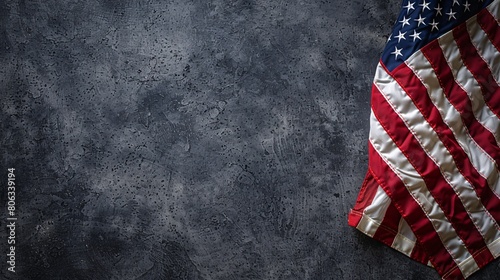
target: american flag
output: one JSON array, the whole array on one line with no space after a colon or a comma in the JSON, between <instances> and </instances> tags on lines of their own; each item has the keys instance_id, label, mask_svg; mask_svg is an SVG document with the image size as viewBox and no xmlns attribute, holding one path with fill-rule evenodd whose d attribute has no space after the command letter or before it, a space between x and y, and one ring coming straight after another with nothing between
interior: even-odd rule
<instances>
[{"instance_id":1,"label":"american flag","mask_svg":"<svg viewBox=\"0 0 500 280\"><path fill-rule=\"evenodd\" d=\"M349 224L371 237L380 241L421 263L434 267L443 279L464 279L500 255L500 53L500 0L441 0L403 0L401 11L377 66L372 87L369 144L369 167L356 203L349 215Z\"/></svg>"}]
</instances>

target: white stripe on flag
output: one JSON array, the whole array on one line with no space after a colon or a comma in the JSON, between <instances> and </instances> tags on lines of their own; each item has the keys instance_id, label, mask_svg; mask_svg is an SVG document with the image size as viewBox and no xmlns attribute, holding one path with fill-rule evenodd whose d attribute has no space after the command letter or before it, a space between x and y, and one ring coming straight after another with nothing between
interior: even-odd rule
<instances>
[{"instance_id":1,"label":"white stripe on flag","mask_svg":"<svg viewBox=\"0 0 500 280\"><path fill-rule=\"evenodd\" d=\"M494 78L498 84L500 80L500 54L493 44L492 44L487 35L479 25L477 22L477 15L467 21L467 29L471 39L472 44L474 45L478 53L488 65Z\"/></svg>"},{"instance_id":2,"label":"white stripe on flag","mask_svg":"<svg viewBox=\"0 0 500 280\"><path fill-rule=\"evenodd\" d=\"M378 229L378 228L382 223L386 212L391 202L390 198L387 195L381 187L379 186L373 200L369 206L367 206L363 212L363 215L357 227L357 229L363 232L369 236L373 237Z\"/></svg>"},{"instance_id":3,"label":"white stripe on flag","mask_svg":"<svg viewBox=\"0 0 500 280\"><path fill-rule=\"evenodd\" d=\"M383 189L379 186L373 200L371 204L365 208L364 213L374 220L380 223L382 223L386 212L391 202L390 198L388 196Z\"/></svg>"},{"instance_id":4,"label":"white stripe on flag","mask_svg":"<svg viewBox=\"0 0 500 280\"><path fill-rule=\"evenodd\" d=\"M500 20L500 5L499 1L493 1L487 8L488 10L496 20L497 22L497 24Z\"/></svg>"},{"instance_id":5,"label":"white stripe on flag","mask_svg":"<svg viewBox=\"0 0 500 280\"><path fill-rule=\"evenodd\" d=\"M401 218L399 224L398 229L398 233L395 237L391 247L397 250L410 257L413 250L415 246L416 238L413 232L410 227L404 219L405 218Z\"/></svg>"}]
</instances>

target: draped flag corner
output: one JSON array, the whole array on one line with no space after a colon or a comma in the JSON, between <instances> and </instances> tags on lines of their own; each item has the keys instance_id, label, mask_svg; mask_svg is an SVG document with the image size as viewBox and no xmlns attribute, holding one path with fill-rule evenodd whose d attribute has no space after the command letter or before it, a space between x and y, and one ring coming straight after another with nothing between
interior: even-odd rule
<instances>
[{"instance_id":1,"label":"draped flag corner","mask_svg":"<svg viewBox=\"0 0 500 280\"><path fill-rule=\"evenodd\" d=\"M369 167L357 200L348 217L349 225L397 250L418 262L434 267L443 279L464 279L500 256L500 82L500 0L403 0L401 11L378 64L372 86L371 99L370 131L368 143Z\"/></svg>"}]
</instances>

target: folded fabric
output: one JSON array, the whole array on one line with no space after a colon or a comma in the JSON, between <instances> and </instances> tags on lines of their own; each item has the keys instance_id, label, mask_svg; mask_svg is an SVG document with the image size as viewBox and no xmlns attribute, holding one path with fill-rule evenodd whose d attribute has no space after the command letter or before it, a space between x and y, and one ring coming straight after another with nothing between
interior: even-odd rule
<instances>
[{"instance_id":1,"label":"folded fabric","mask_svg":"<svg viewBox=\"0 0 500 280\"><path fill-rule=\"evenodd\" d=\"M464 279L496 258L500 255L500 73L500 1L475 0L404 0L401 11L378 64L372 86L370 128L368 148L369 167L356 203L348 217L349 224L371 237L380 241L421 263L434 267L443 279Z\"/></svg>"}]
</instances>

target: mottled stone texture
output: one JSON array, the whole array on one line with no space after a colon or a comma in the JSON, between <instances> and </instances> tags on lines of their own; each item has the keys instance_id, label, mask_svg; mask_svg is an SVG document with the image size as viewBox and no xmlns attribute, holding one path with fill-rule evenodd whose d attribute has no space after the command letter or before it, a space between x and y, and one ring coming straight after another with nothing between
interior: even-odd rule
<instances>
[{"instance_id":1,"label":"mottled stone texture","mask_svg":"<svg viewBox=\"0 0 500 280\"><path fill-rule=\"evenodd\" d=\"M6 230L1 230L1 279L438 279L438 274L348 227L346 215L355 200L366 169L370 86L379 56L399 7L399 1L279 1L271 0L147 1L119 0L13 1L0 1L1 174L4 187L8 167L15 167L18 186L17 275L6 271ZM470 279L496 279L500 271L497 261ZM2 206L6 201L6 193L1 191ZM2 225L7 211L1 211Z\"/></svg>"}]
</instances>

